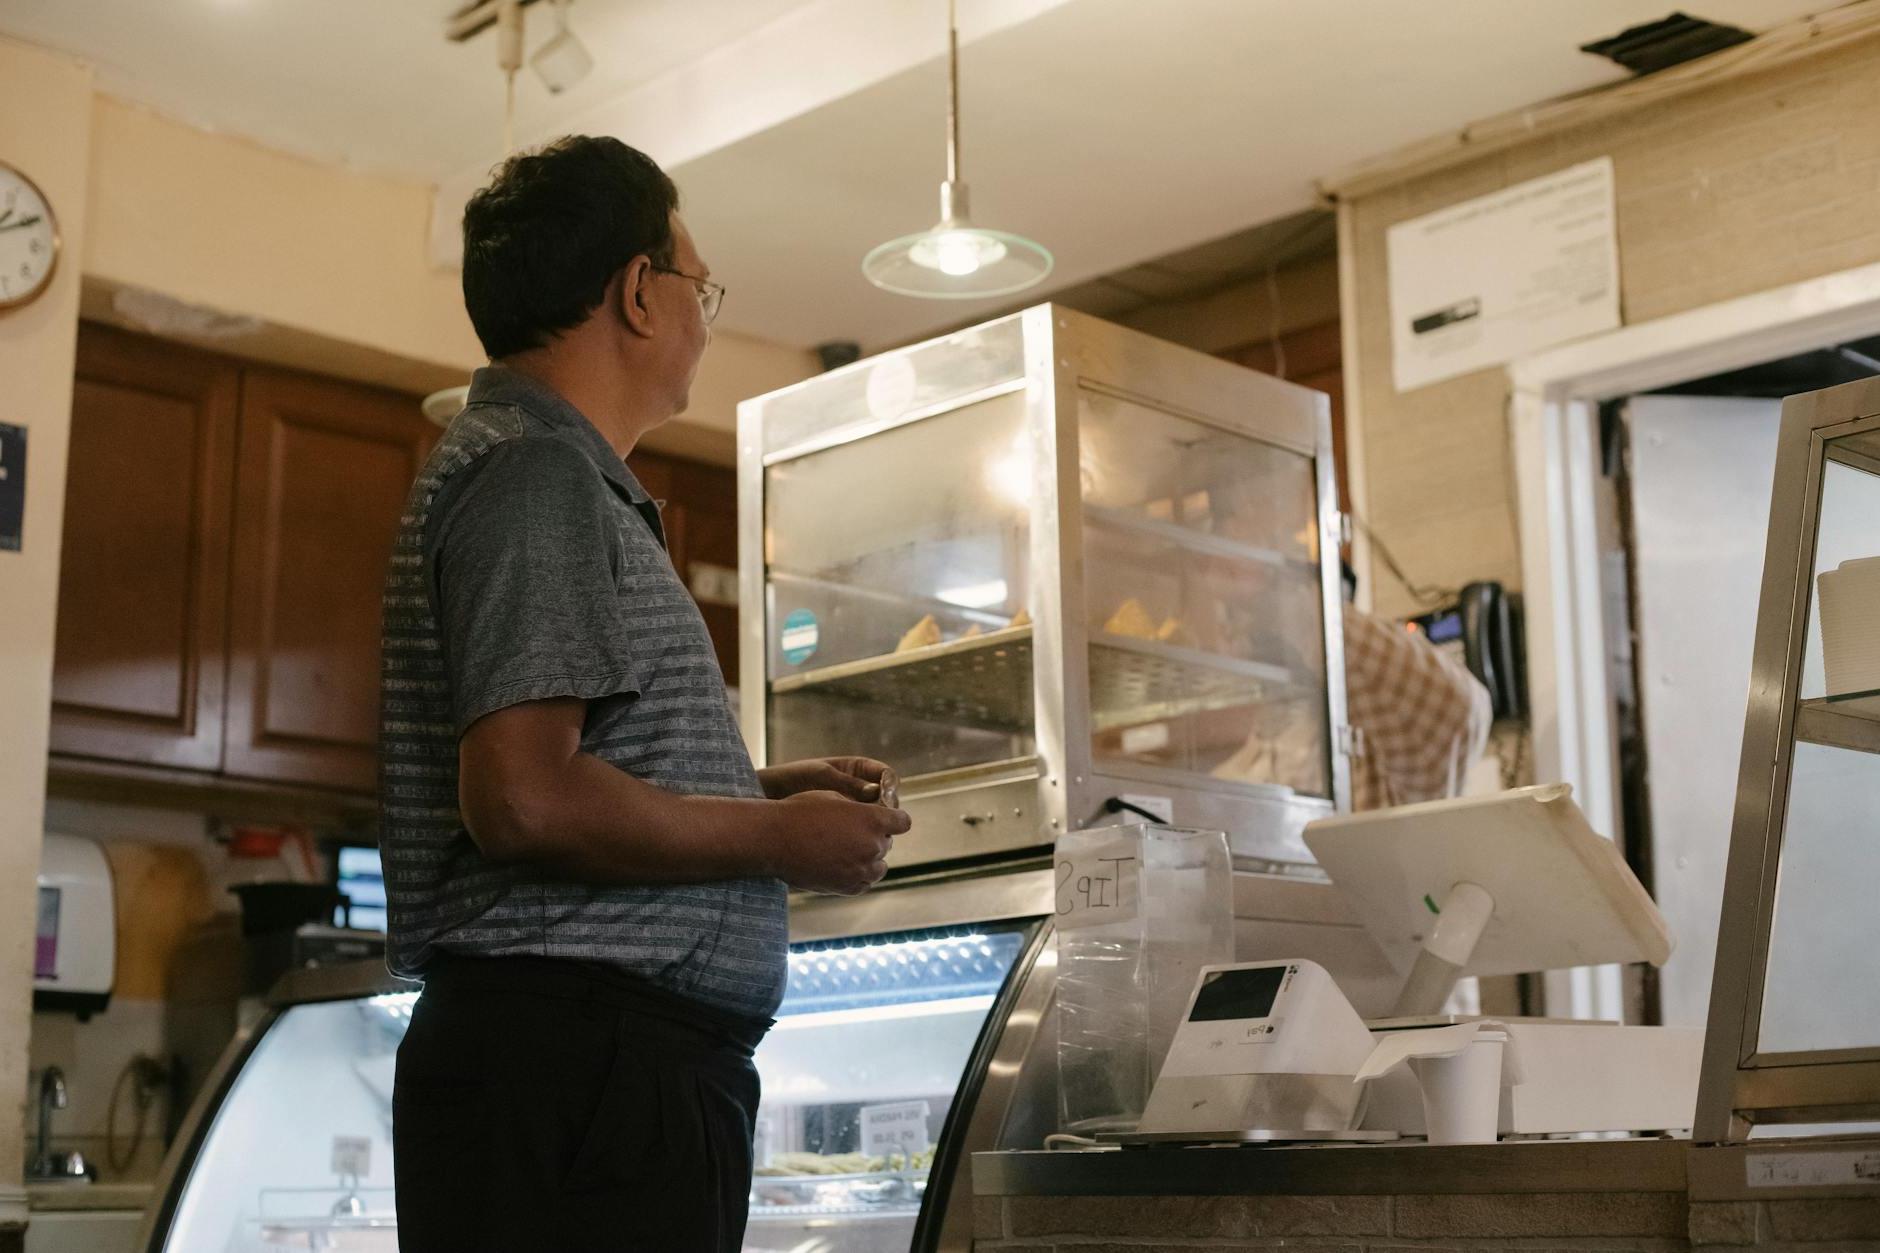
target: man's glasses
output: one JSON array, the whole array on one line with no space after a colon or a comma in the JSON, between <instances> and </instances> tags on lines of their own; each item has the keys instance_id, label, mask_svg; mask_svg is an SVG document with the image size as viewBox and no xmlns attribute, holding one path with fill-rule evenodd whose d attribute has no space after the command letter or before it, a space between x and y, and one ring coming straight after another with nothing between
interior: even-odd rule
<instances>
[{"instance_id":1,"label":"man's glasses","mask_svg":"<svg viewBox=\"0 0 1880 1253\"><path fill-rule=\"evenodd\" d=\"M704 320L707 325L713 322L719 311L725 292L724 286L713 281L665 266L651 265L652 270L686 279L695 285Z\"/></svg>"}]
</instances>

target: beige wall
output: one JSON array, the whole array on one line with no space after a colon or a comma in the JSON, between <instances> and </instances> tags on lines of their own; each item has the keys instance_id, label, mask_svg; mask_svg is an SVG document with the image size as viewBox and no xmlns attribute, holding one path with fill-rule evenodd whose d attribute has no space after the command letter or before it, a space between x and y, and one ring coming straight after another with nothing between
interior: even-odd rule
<instances>
[{"instance_id":1,"label":"beige wall","mask_svg":"<svg viewBox=\"0 0 1880 1253\"><path fill-rule=\"evenodd\" d=\"M209 134L102 95L93 103L93 157L88 198L91 230L83 255L85 275L106 285L142 288L228 313L245 314L310 334L367 345L398 357L462 369L482 358L462 308L456 273L431 267L427 254L431 195L425 184L355 174L276 153L242 140Z\"/></svg>"},{"instance_id":2,"label":"beige wall","mask_svg":"<svg viewBox=\"0 0 1880 1253\"><path fill-rule=\"evenodd\" d=\"M0 158L28 174L47 196L61 227L64 251L48 292L32 304L0 315L0 420L28 428L26 511L21 552L0 552L0 1227L23 1218L17 1186L23 1170L22 1107L26 1091L35 888L44 804L50 681L80 273L86 230L86 176L91 128L91 74L86 66L0 40Z\"/></svg>"},{"instance_id":3,"label":"beige wall","mask_svg":"<svg viewBox=\"0 0 1880 1253\"><path fill-rule=\"evenodd\" d=\"M244 140L205 133L135 105L100 95L91 104L92 152L88 193L90 227L82 256L85 315L140 328L115 310L113 296L124 289L160 294L183 304L258 321L254 330L226 339L177 335L228 353L421 392L457 384L484 358L462 308L459 273L432 265L428 245L433 191L428 185L337 169L274 152ZM737 400L799 380L816 371L813 354L745 336L721 332L702 366L691 410L648 445L684 455L730 460Z\"/></svg>"},{"instance_id":4,"label":"beige wall","mask_svg":"<svg viewBox=\"0 0 1880 1253\"><path fill-rule=\"evenodd\" d=\"M1263 275L1196 298L1161 302L1128 313L1114 320L1157 337L1210 353L1219 353L1273 336L1337 321L1340 316L1337 260L1326 258L1279 270L1270 284Z\"/></svg>"},{"instance_id":5,"label":"beige wall","mask_svg":"<svg viewBox=\"0 0 1880 1253\"><path fill-rule=\"evenodd\" d=\"M1414 579L1447 587L1486 577L1520 583L1505 370L1493 369L1401 394L1393 387L1387 303L1385 233L1392 224L1601 155L1614 160L1624 320L1636 323L1880 259L1880 39L1871 38L1532 139L1478 159L1366 191L1341 204L1349 301L1346 379L1357 398L1355 490L1368 519ZM1412 601L1379 564L1369 580L1379 609L1393 615L1412 611Z\"/></svg>"}]
</instances>

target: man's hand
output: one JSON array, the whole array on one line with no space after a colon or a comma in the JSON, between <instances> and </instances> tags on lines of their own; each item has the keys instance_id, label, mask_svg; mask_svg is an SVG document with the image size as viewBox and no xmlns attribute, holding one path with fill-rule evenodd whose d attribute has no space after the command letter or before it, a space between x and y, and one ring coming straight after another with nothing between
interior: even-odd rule
<instances>
[{"instance_id":1,"label":"man's hand","mask_svg":"<svg viewBox=\"0 0 1880 1253\"><path fill-rule=\"evenodd\" d=\"M828 789L802 792L780 802L776 876L796 889L840 895L858 895L880 880L886 872L886 859L895 836L908 830L912 821L905 811L870 802L858 802Z\"/></svg>"},{"instance_id":2,"label":"man's hand","mask_svg":"<svg viewBox=\"0 0 1880 1253\"><path fill-rule=\"evenodd\" d=\"M814 791L829 791L855 801L873 803L881 801L883 780L892 775L891 768L879 761L864 757L852 756L805 760L764 768L758 772L765 796L776 801Z\"/></svg>"}]
</instances>

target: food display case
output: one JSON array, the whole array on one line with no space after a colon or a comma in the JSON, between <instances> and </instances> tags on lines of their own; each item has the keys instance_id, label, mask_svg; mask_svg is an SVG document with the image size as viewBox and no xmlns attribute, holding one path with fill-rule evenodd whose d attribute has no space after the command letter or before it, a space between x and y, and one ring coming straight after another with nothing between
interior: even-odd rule
<instances>
[{"instance_id":1,"label":"food display case","mask_svg":"<svg viewBox=\"0 0 1880 1253\"><path fill-rule=\"evenodd\" d=\"M1266 862L1309 863L1299 832L1309 820L1349 806L1337 553L1339 520L1332 474L1328 403L1324 395L1052 305L856 363L739 406L742 646L744 732L760 762L862 752L896 765L915 828L897 843L894 869L1012 854L1131 806L1180 825L1228 830L1237 857Z\"/></svg>"},{"instance_id":2,"label":"food display case","mask_svg":"<svg viewBox=\"0 0 1880 1253\"><path fill-rule=\"evenodd\" d=\"M898 885L860 898L802 900L796 905L787 997L756 1058L765 1091L757 1120L751 1214L745 1247L753 1253L872 1253L969 1249L972 1189L965 1176L971 1151L1040 1142L1053 1109L1053 1074L1026 1061L1051 1052L1039 1029L1054 984L1055 956L1046 919L1053 897L1048 869ZM274 1253L288 1249L394 1251L398 1248L391 1151L391 1099L396 1053L418 993L372 962L293 972L272 991L267 1012L229 1047L171 1149L140 1244L146 1253Z\"/></svg>"}]
</instances>

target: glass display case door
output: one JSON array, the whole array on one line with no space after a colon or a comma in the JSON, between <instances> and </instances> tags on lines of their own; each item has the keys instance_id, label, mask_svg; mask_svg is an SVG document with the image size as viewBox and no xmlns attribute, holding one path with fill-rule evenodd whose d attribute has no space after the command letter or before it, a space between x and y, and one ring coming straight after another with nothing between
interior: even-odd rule
<instances>
[{"instance_id":1,"label":"glass display case door","mask_svg":"<svg viewBox=\"0 0 1880 1253\"><path fill-rule=\"evenodd\" d=\"M970 1113L979 1082L973 1063L988 1032L997 1030L1014 970L1021 970L1039 924L1028 922L962 927L796 945L791 954L789 988L773 1029L755 1054L764 1090L756 1127L752 1200L746 1253L904 1253L913 1247L923 1208L948 1205L956 1160L946 1144Z\"/></svg>"}]
</instances>

